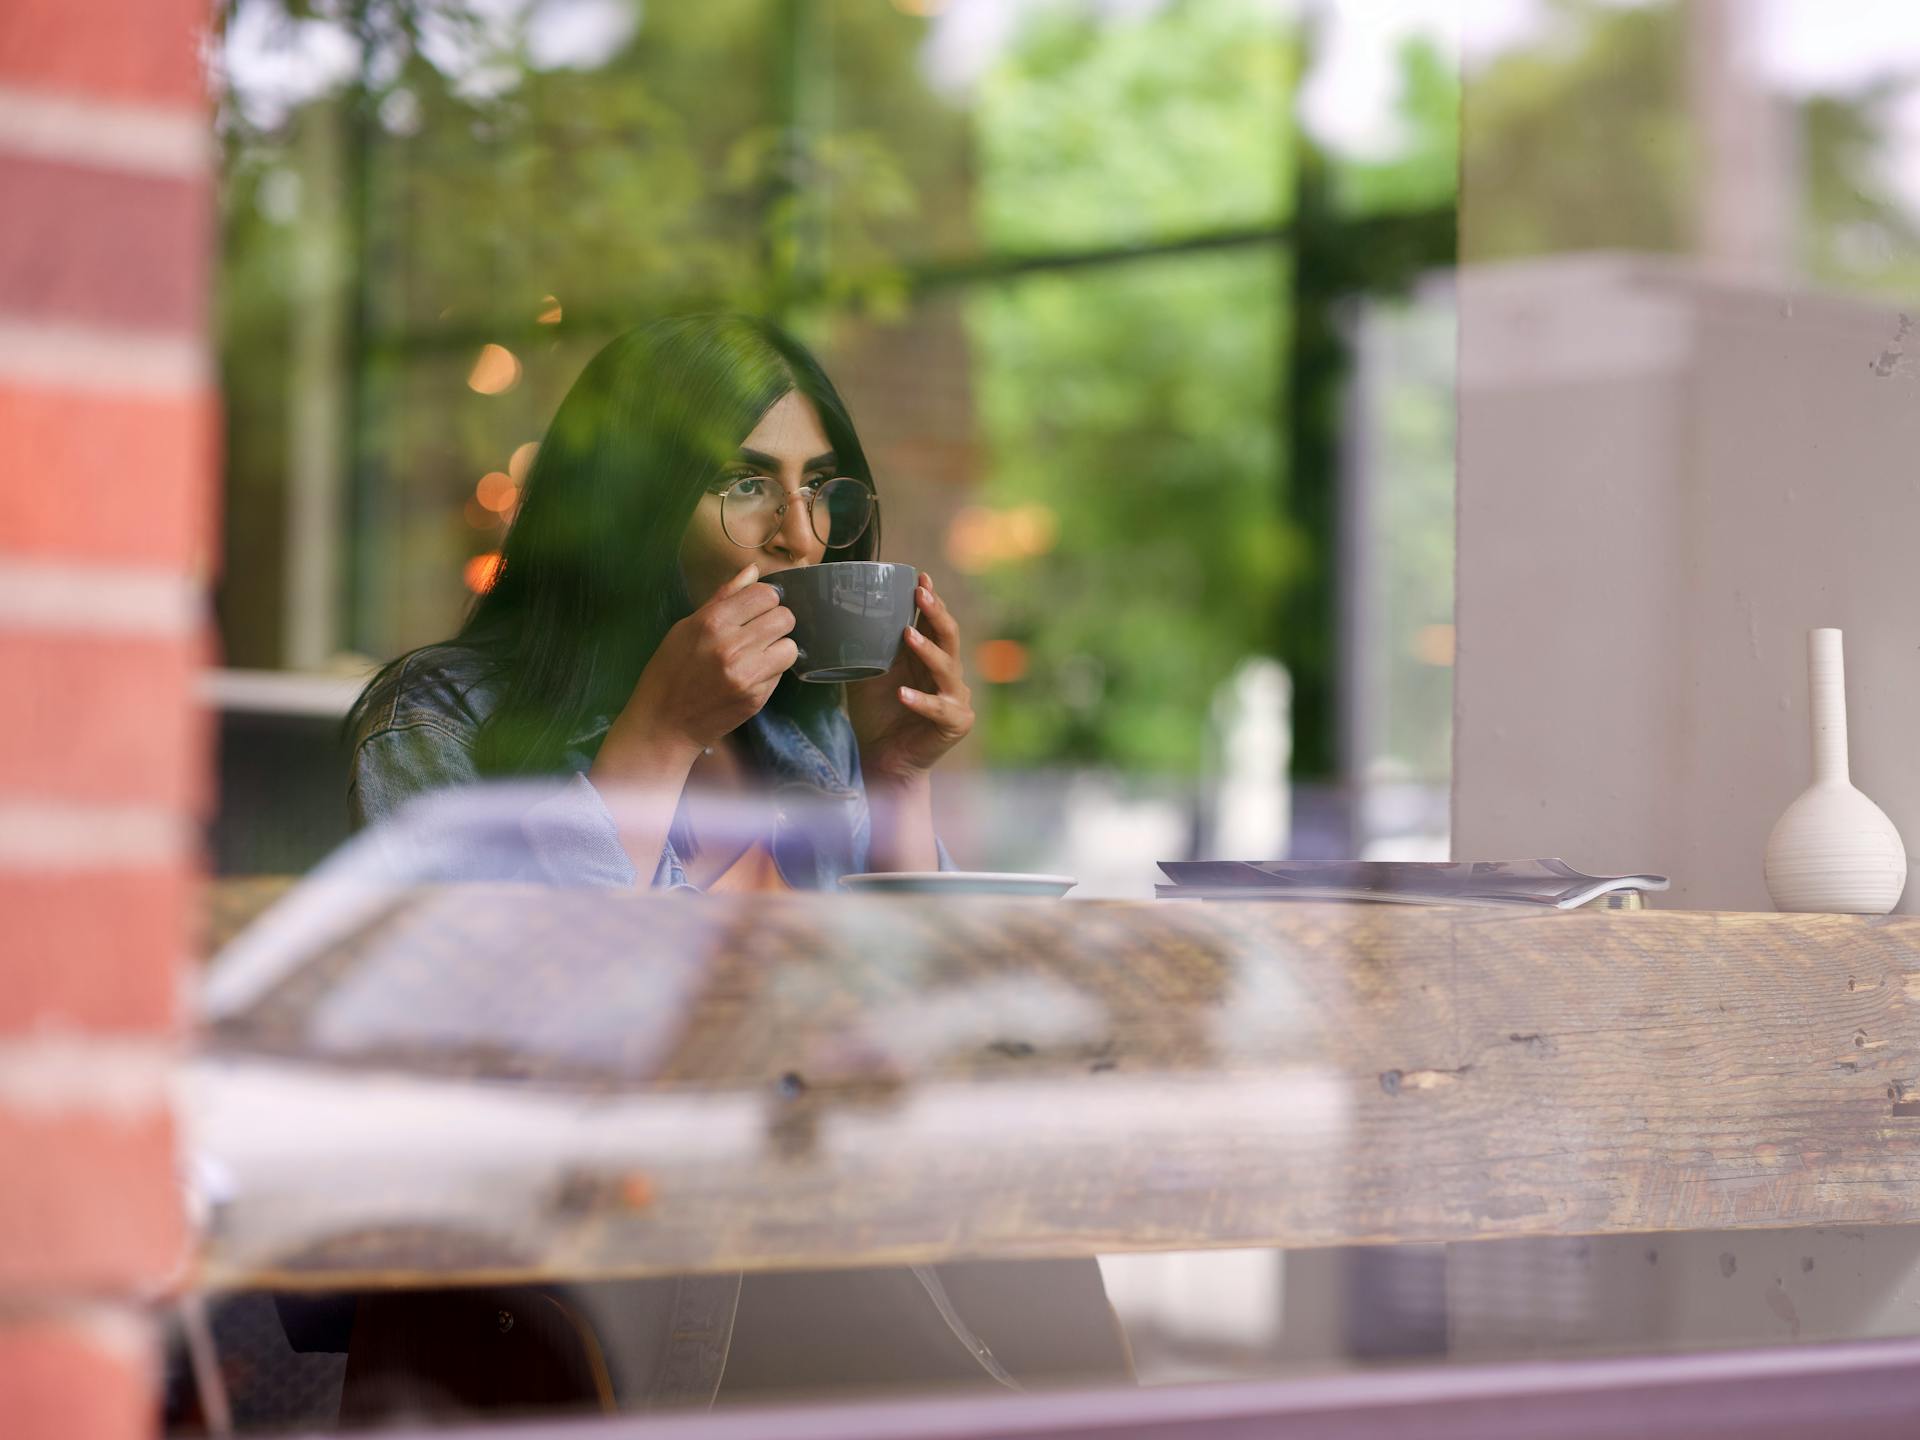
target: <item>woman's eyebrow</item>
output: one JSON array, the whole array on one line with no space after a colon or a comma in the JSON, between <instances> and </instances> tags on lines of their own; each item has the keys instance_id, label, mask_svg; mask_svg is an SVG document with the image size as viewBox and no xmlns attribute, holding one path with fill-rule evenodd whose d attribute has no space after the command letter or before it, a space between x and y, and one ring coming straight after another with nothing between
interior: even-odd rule
<instances>
[{"instance_id":1,"label":"woman's eyebrow","mask_svg":"<svg viewBox=\"0 0 1920 1440\"><path fill-rule=\"evenodd\" d=\"M780 464L779 460L768 454L744 447L739 451L739 458L747 463L770 470L777 470ZM837 457L835 452L829 451L810 459L801 467L804 471L837 465Z\"/></svg>"}]
</instances>

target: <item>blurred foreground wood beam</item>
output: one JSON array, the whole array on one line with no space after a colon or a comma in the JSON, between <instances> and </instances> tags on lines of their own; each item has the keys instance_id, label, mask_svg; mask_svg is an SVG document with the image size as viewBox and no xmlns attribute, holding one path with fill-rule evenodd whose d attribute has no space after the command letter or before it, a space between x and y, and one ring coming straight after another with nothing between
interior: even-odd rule
<instances>
[{"instance_id":1,"label":"blurred foreground wood beam","mask_svg":"<svg viewBox=\"0 0 1920 1440\"><path fill-rule=\"evenodd\" d=\"M1290 1247L1920 1221L1920 919L1660 912L1567 914L1398 906L684 897L494 889L406 891L214 1026L193 1092L201 1138L233 1189L207 1236L203 1278L213 1286L332 1287L813 1267L1231 1246Z\"/></svg>"}]
</instances>

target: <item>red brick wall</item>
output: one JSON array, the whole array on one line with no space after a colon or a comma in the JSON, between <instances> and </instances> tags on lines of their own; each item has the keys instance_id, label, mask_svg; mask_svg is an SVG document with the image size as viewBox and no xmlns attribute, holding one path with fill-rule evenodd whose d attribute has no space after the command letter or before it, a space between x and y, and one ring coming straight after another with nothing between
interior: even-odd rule
<instances>
[{"instance_id":1,"label":"red brick wall","mask_svg":"<svg viewBox=\"0 0 1920 1440\"><path fill-rule=\"evenodd\" d=\"M0 1432L10 1440L115 1440L157 1431L153 1300L177 1283L188 1251L166 1074L179 1038L179 1001L197 874L196 826L209 797L208 731L193 698L207 643L203 596L214 543L215 410L206 337L212 147L198 57L207 0L4 0L0 17L0 497L0 985Z\"/></svg>"}]
</instances>

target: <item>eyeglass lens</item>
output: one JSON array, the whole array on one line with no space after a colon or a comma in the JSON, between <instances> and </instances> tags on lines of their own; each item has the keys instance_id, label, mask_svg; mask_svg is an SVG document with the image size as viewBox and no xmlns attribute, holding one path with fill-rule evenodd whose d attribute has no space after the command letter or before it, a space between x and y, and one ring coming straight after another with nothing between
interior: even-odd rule
<instances>
[{"instance_id":1,"label":"eyeglass lens","mask_svg":"<svg viewBox=\"0 0 1920 1440\"><path fill-rule=\"evenodd\" d=\"M744 548L759 548L772 539L779 529L789 500L776 482L766 477L748 476L734 483L722 495L722 525L730 540ZM874 508L873 494L861 480L843 476L823 483L807 502L795 497L795 501L808 504L813 531L827 548L844 548L858 541L870 525Z\"/></svg>"}]
</instances>

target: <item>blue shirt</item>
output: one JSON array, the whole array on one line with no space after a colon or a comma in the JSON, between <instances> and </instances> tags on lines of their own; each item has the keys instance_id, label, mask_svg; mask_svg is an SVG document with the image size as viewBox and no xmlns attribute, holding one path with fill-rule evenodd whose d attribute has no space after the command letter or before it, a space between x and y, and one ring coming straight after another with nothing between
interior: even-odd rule
<instances>
[{"instance_id":1,"label":"blue shirt","mask_svg":"<svg viewBox=\"0 0 1920 1440\"><path fill-rule=\"evenodd\" d=\"M498 700L477 653L446 644L410 654L364 715L354 734L348 801L355 827L388 820L405 810L416 835L422 831L420 798L484 784L473 758L475 737ZM835 890L842 875L864 872L869 864L871 821L855 735L842 703L794 715L766 707L739 731L771 808L771 833L762 836L784 881L795 889ZM447 847L431 872L439 879L509 878L578 885L634 886L640 881L604 799L586 776L613 717L600 716L570 739L562 761L566 773L530 792L523 783L502 792L514 795L514 844L502 848L497 814L474 824L476 841L484 831L489 843ZM657 888L689 887L684 860L692 844L682 801L650 881ZM441 804L437 813L456 825L477 811ZM942 849L942 868L952 865Z\"/></svg>"}]
</instances>

